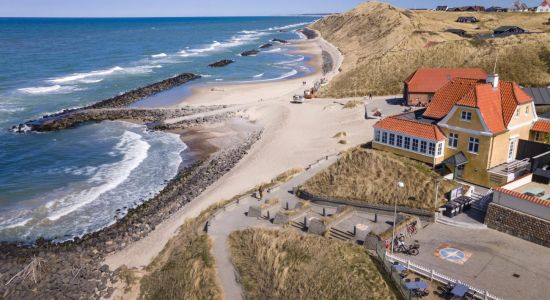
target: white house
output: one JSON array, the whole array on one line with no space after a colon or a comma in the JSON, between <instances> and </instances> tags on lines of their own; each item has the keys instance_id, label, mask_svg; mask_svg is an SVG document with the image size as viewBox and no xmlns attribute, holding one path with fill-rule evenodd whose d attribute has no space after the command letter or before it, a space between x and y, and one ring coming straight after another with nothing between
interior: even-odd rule
<instances>
[{"instance_id":1,"label":"white house","mask_svg":"<svg viewBox=\"0 0 550 300\"><path fill-rule=\"evenodd\" d=\"M542 5L538 6L536 12L541 13L550 13L550 2L549 0L545 0L540 4Z\"/></svg>"}]
</instances>

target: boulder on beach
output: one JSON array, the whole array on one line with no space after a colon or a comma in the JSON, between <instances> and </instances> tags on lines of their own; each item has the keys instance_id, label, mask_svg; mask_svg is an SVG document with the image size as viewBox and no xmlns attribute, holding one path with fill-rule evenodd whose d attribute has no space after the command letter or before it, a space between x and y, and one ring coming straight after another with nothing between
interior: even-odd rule
<instances>
[{"instance_id":1,"label":"boulder on beach","mask_svg":"<svg viewBox=\"0 0 550 300\"><path fill-rule=\"evenodd\" d=\"M241 53L241 56L252 56L258 54L260 51L253 49L254 50L245 51Z\"/></svg>"},{"instance_id":2,"label":"boulder on beach","mask_svg":"<svg viewBox=\"0 0 550 300\"><path fill-rule=\"evenodd\" d=\"M273 46L273 44L269 43L267 43L262 45L258 48L262 49L266 49L269 48Z\"/></svg>"},{"instance_id":3,"label":"boulder on beach","mask_svg":"<svg viewBox=\"0 0 550 300\"><path fill-rule=\"evenodd\" d=\"M230 64L236 62L233 60L223 59L225 60L221 60L214 63L209 64L208 66L211 67L223 67Z\"/></svg>"},{"instance_id":4,"label":"boulder on beach","mask_svg":"<svg viewBox=\"0 0 550 300\"><path fill-rule=\"evenodd\" d=\"M273 42L278 42L284 44L288 43L288 41L282 39L276 38L272 39Z\"/></svg>"}]
</instances>

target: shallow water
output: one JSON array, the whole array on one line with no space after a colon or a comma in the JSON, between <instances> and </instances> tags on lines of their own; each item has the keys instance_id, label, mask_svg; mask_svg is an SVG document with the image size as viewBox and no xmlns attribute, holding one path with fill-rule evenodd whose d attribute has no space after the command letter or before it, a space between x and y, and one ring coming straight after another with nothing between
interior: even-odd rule
<instances>
[{"instance_id":1,"label":"shallow water","mask_svg":"<svg viewBox=\"0 0 550 300\"><path fill-rule=\"evenodd\" d=\"M125 210L147 199L160 190L176 174L177 170L192 161L179 137L168 133L146 131L145 127L121 122L101 122L58 132L23 134L14 134L7 129L13 125L62 109L86 105L185 72L204 75L196 83L270 80L305 74L311 70L304 64L308 57L288 54L288 47L278 43L255 56L241 57L238 53L256 48L274 38L296 39L299 35L292 31L315 19L311 17L248 17L242 18L97 19L0 19L0 241L31 241L39 237L61 240L93 231L112 223L117 209ZM135 104L135 106L160 106L173 104L188 92L189 84ZM223 68L208 68L209 63L225 58L234 59L235 63Z\"/></svg>"}]
</instances>

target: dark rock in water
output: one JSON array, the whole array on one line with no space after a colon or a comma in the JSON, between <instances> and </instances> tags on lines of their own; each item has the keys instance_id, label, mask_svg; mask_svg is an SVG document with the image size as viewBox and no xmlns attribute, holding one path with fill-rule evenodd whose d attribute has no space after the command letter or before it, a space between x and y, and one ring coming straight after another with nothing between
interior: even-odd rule
<instances>
[{"instance_id":1,"label":"dark rock in water","mask_svg":"<svg viewBox=\"0 0 550 300\"><path fill-rule=\"evenodd\" d=\"M274 42L278 42L284 44L288 43L288 41L281 39L275 38L271 40Z\"/></svg>"},{"instance_id":2,"label":"dark rock in water","mask_svg":"<svg viewBox=\"0 0 550 300\"><path fill-rule=\"evenodd\" d=\"M252 56L258 54L260 51L253 49L254 50L245 51L241 53L241 56Z\"/></svg>"},{"instance_id":3,"label":"dark rock in water","mask_svg":"<svg viewBox=\"0 0 550 300\"><path fill-rule=\"evenodd\" d=\"M269 48L273 46L273 44L269 43L267 43L262 45L258 48L262 49L266 49Z\"/></svg>"},{"instance_id":4,"label":"dark rock in water","mask_svg":"<svg viewBox=\"0 0 550 300\"><path fill-rule=\"evenodd\" d=\"M207 65L210 67L223 67L230 64L236 62L233 60L224 59L214 63Z\"/></svg>"},{"instance_id":5,"label":"dark rock in water","mask_svg":"<svg viewBox=\"0 0 550 300\"><path fill-rule=\"evenodd\" d=\"M192 80L200 78L201 76L189 73L185 73L153 84L127 92L121 95L110 98L86 107L88 109L111 108L119 108L130 104L138 100L155 94L185 83ZM67 113L69 111L63 111L63 113Z\"/></svg>"}]
</instances>

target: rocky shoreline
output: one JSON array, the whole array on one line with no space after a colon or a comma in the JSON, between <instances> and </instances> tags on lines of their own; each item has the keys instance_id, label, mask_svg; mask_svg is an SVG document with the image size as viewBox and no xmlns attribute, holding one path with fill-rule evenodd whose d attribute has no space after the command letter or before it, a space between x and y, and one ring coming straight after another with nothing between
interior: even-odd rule
<instances>
[{"instance_id":1,"label":"rocky shoreline","mask_svg":"<svg viewBox=\"0 0 550 300\"><path fill-rule=\"evenodd\" d=\"M12 127L12 131L20 133L31 131L45 131L56 130L66 128L61 126L58 129L57 126L51 124L64 123L58 119L63 119L80 118L82 111L88 111L98 109L111 109L122 108L139 100L183 84L202 77L191 73L184 73L174 77L126 92L122 94L96 103L88 106L74 109L67 109L55 114L46 115L37 120L32 120ZM47 129L51 127L53 129Z\"/></svg>"},{"instance_id":2,"label":"rocky shoreline","mask_svg":"<svg viewBox=\"0 0 550 300\"><path fill-rule=\"evenodd\" d=\"M208 158L180 171L176 177L170 181L164 189L150 200L135 208L128 209L128 213L111 226L72 241L55 244L40 239L34 247L22 247L18 245L4 243L0 244L0 299L10 299L48 298L55 299L97 299L110 296L114 290L110 285L118 281L121 270L109 270L108 265L100 265L107 254L122 249L132 242L139 240L149 234L159 224L196 197L209 186L234 167L260 137L262 132L254 132L248 136L244 142L231 148L219 151ZM37 275L35 283L32 274L33 270Z\"/></svg>"}]
</instances>

